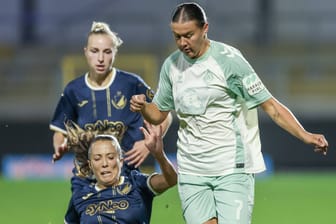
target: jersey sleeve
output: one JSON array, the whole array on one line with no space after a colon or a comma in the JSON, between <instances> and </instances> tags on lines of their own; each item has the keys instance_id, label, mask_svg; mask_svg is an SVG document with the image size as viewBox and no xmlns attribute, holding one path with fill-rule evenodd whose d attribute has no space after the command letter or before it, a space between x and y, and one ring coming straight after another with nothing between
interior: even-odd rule
<instances>
[{"instance_id":1,"label":"jersey sleeve","mask_svg":"<svg viewBox=\"0 0 336 224\"><path fill-rule=\"evenodd\" d=\"M248 109L251 109L256 107L267 100L272 97L272 96L263 83L257 74L252 67L241 54L235 58L235 61L231 64L230 68L231 68L230 74L227 80L230 90L237 96L245 101Z\"/></svg>"},{"instance_id":2,"label":"jersey sleeve","mask_svg":"<svg viewBox=\"0 0 336 224\"><path fill-rule=\"evenodd\" d=\"M140 77L138 77L137 89L136 91L137 93L135 94L144 94L146 96L146 100L147 102L151 102L154 96L154 92L149 85L147 85L145 81Z\"/></svg>"},{"instance_id":3,"label":"jersey sleeve","mask_svg":"<svg viewBox=\"0 0 336 224\"><path fill-rule=\"evenodd\" d=\"M153 197L158 194L158 193L153 190L149 183L149 181L152 175L150 176L146 174L144 174L136 170L132 170L134 171L131 171L131 175L133 179L133 182L136 183L136 187L137 187L145 194L149 197Z\"/></svg>"},{"instance_id":4,"label":"jersey sleeve","mask_svg":"<svg viewBox=\"0 0 336 224\"><path fill-rule=\"evenodd\" d=\"M71 101L71 91L69 87L66 87L60 98L58 102L50 124L50 129L55 131L59 131L66 134L66 131L64 123L68 120L76 121L77 117L75 109Z\"/></svg>"},{"instance_id":5,"label":"jersey sleeve","mask_svg":"<svg viewBox=\"0 0 336 224\"><path fill-rule=\"evenodd\" d=\"M77 212L73 203L73 196L72 196L70 201L65 215L64 222L66 224L79 224L80 222L80 218L78 212Z\"/></svg>"},{"instance_id":6,"label":"jersey sleeve","mask_svg":"<svg viewBox=\"0 0 336 224\"><path fill-rule=\"evenodd\" d=\"M140 130L139 128L143 126L143 118L141 114L139 113L134 113L129 111L130 114L127 119L128 119L127 131L125 133L121 143L122 148L126 151L130 150L133 146L135 142L142 140L143 140L143 134ZM137 76L136 77L136 81L132 82L135 88L134 93L133 90L131 95L145 94L147 102L151 102L153 98L154 93L152 89L145 82L141 77ZM128 166L125 163L124 167L131 167L131 169L135 169L133 165Z\"/></svg>"},{"instance_id":7,"label":"jersey sleeve","mask_svg":"<svg viewBox=\"0 0 336 224\"><path fill-rule=\"evenodd\" d=\"M174 101L172 91L172 84L170 79L169 74L170 67L172 63L172 59L168 58L164 63L162 66L160 73L160 77L157 91L154 97L153 102L158 106L159 110L164 111L168 111L173 110L175 109L174 105Z\"/></svg>"}]
</instances>

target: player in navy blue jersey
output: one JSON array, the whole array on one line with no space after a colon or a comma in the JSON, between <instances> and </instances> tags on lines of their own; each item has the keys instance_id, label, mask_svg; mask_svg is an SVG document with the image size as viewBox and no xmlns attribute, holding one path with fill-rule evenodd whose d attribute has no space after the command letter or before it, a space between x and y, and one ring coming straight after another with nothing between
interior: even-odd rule
<instances>
[{"instance_id":1,"label":"player in navy blue jersey","mask_svg":"<svg viewBox=\"0 0 336 224\"><path fill-rule=\"evenodd\" d=\"M87 73L71 81L65 88L56 108L49 128L55 132L53 138L53 144L54 148L53 161L59 160L68 151L67 144L67 133L64 123L70 120L74 122L85 130L93 130L107 131L115 136L120 143L122 148L125 152L125 162L123 168L123 172L129 172L135 168L139 167L149 154L148 150L144 144L143 135L139 129L143 124L143 119L141 115L131 112L129 101L132 95L145 93L147 100L151 101L154 93L151 89L138 75L123 71L113 67L113 63L122 40L109 28L108 24L100 22L93 22L84 51L89 69ZM162 123L164 132L168 129L171 121L171 117ZM92 179L82 179L83 184L89 184ZM80 174L78 170L74 169L74 178ZM67 213L71 212L72 208L72 202L70 202Z\"/></svg>"},{"instance_id":2,"label":"player in navy blue jersey","mask_svg":"<svg viewBox=\"0 0 336 224\"><path fill-rule=\"evenodd\" d=\"M98 22L93 22L91 30L88 36L87 46L83 49L89 66L89 72L72 81L66 86L58 103L52 120L49 128L54 131L53 144L55 152L53 156L53 161L60 159L66 151L66 131L63 123L68 120L72 120L87 130L97 129L102 130L108 129L113 131L113 133L121 143L121 147L126 151L125 158L127 164L131 164L137 167L145 160L149 153L143 144L142 135L138 128L143 125L143 119L141 115L132 113L129 108L129 99L133 95L142 93L146 95L148 100L151 101L154 93L150 88L138 75L119 70L113 67L113 63L119 46L122 44L122 40L118 37L116 33L112 32L106 23ZM172 117L162 123L165 132L171 123Z\"/></svg>"},{"instance_id":3,"label":"player in navy blue jersey","mask_svg":"<svg viewBox=\"0 0 336 224\"><path fill-rule=\"evenodd\" d=\"M79 168L84 175L94 175L97 181L89 185L85 184L77 178L72 178L73 192L72 198L75 210L75 214L67 214L65 218L65 223L69 224L76 223L89 223L148 224L150 221L153 198L176 184L177 180L177 174L173 166L166 156L163 149L162 132L161 126L157 127L145 122L146 128L141 128L145 137L145 144L151 153L160 165L162 174L155 173L150 175L144 174L136 170L132 170L128 176L121 175L121 171L123 160L122 150L117 140L113 135L105 134L100 134L82 131L78 127L73 128L69 128L69 136L68 147L75 152L76 157L80 165Z\"/></svg>"}]
</instances>

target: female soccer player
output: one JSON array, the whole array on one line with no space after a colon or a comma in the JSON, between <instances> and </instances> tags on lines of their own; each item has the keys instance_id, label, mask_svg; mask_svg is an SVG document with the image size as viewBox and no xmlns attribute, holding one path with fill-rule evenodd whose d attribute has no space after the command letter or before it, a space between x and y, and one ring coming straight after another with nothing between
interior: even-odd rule
<instances>
[{"instance_id":1,"label":"female soccer player","mask_svg":"<svg viewBox=\"0 0 336 224\"><path fill-rule=\"evenodd\" d=\"M154 93L151 89L138 75L117 69L113 65L118 49L122 45L122 40L109 28L108 24L101 22L93 22L84 51L89 69L87 73L71 81L65 88L55 110L54 115L50 124L50 129L55 131L53 138L53 144L54 148L53 161L57 161L68 151L66 142L67 140L67 134L64 123L69 120L73 121L85 130L93 130L108 131L116 137L125 153L125 160L123 170L126 174L132 170L138 168L148 155L149 153L144 144L143 135L139 129L143 124L143 119L140 114L136 114L130 111L129 101L132 95L139 94L145 94L146 100L151 101ZM170 117L162 123L164 132L167 130L170 125L172 118ZM72 202L70 201L67 213L70 213L72 209ZM80 175L77 169L74 169L74 178ZM86 185L92 180L87 178Z\"/></svg>"},{"instance_id":2,"label":"female soccer player","mask_svg":"<svg viewBox=\"0 0 336 224\"><path fill-rule=\"evenodd\" d=\"M245 59L239 50L226 44L208 39L207 34L209 26L204 10L197 3L183 3L177 6L173 14L170 26L178 49L166 59L161 69L159 87L152 103L147 103L144 95L133 96L131 102L131 109L142 113L145 119L153 124L157 124L163 121L171 110L175 110L180 122L177 145L178 147L177 160L179 176L178 185L185 220L189 224L212 223L229 224L237 223L246 224L250 223L254 201L254 174L266 170L261 151L258 125L257 110L259 106L281 127L305 143L314 145L315 151L323 154L327 153L328 143L323 135L307 132L289 110L271 95L249 63Z\"/></svg>"},{"instance_id":3,"label":"female soccer player","mask_svg":"<svg viewBox=\"0 0 336 224\"><path fill-rule=\"evenodd\" d=\"M75 210L75 213L69 214L65 217L65 223L110 223L127 224L134 223L149 224L151 215L153 197L163 192L177 183L177 174L172 164L167 158L163 149L162 132L162 127L155 127L146 122L146 128L141 128L145 138L145 145L160 165L162 174L153 173L152 175L143 174L136 170L131 171L129 175L122 175L121 172L123 161L123 153L118 141L113 135L107 134L99 134L83 131L78 128L68 128L68 145L69 149L74 150L79 167L83 174L95 176L96 182L89 185L83 183L76 178L72 179L73 192L72 199Z\"/></svg>"},{"instance_id":4,"label":"female soccer player","mask_svg":"<svg viewBox=\"0 0 336 224\"><path fill-rule=\"evenodd\" d=\"M146 95L146 100L151 101L154 93L151 89L138 75L117 69L113 65L118 49L123 42L109 27L108 24L101 22L93 22L84 51L89 69L87 73L71 81L65 88L55 110L50 126L51 130L55 131L53 139L54 152L53 159L55 161L61 158L66 151L66 132L64 124L67 120L73 121L86 130L111 130L121 143L122 148L126 151L127 163L138 167L145 159L149 153L144 146L142 134L138 128L142 126L143 120L139 114L132 113L129 108L129 101L132 95L137 94L142 94ZM171 121L171 117L161 124L163 124L164 132L169 126Z\"/></svg>"}]
</instances>

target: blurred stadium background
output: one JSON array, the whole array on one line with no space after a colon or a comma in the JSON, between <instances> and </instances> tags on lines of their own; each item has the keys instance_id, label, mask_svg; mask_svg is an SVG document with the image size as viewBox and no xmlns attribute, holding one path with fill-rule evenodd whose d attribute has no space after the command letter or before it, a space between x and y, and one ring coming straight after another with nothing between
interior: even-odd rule
<instances>
[{"instance_id":1,"label":"blurred stadium background","mask_svg":"<svg viewBox=\"0 0 336 224\"><path fill-rule=\"evenodd\" d=\"M69 80L86 71L83 49L92 21L106 21L124 41L116 60L116 67L140 74L155 90L161 64L166 56L175 49L173 40L169 27L170 15L175 6L182 1L132 0L83 0L79 1L51 0L0 0L0 87L0 171L3 179L0 186L12 185L21 186L17 179L31 180L42 179L65 181L60 189L67 192L62 202L64 211L68 198L68 181L71 158L67 158L57 165L51 165L50 161L52 152L52 134L48 127L54 109L64 86ZM307 130L324 133L330 144L330 151L326 157L313 153L313 148L302 143L279 128L261 111L260 115L260 124L262 143L269 170L263 175L267 177L285 172L315 172L316 176L329 174L335 187L336 156L334 140L336 121L336 0L208 0L198 1L206 10L210 25L209 38L230 44L239 48L273 94L294 112ZM166 150L171 153L175 153L176 131L178 125L176 119L165 138ZM334 201L336 190L330 190L331 198L325 197L321 203ZM12 213L5 211L1 202L0 218ZM154 167L153 159L149 158L145 164L149 169ZM317 223L293 221L284 223ZM53 195L57 189L48 192Z\"/></svg>"}]
</instances>

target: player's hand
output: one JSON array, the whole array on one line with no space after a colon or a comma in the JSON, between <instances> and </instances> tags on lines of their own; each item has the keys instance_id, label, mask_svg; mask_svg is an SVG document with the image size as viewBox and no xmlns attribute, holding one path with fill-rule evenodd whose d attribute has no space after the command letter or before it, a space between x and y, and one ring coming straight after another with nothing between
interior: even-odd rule
<instances>
[{"instance_id":1,"label":"player's hand","mask_svg":"<svg viewBox=\"0 0 336 224\"><path fill-rule=\"evenodd\" d=\"M58 146L54 146L55 150L54 155L53 153L52 161L53 163L57 161L58 159L59 161L68 150L67 143L67 139L65 138L64 142L62 144Z\"/></svg>"},{"instance_id":2,"label":"player's hand","mask_svg":"<svg viewBox=\"0 0 336 224\"><path fill-rule=\"evenodd\" d=\"M314 146L314 152L324 154L322 155L326 155L328 150L328 146L329 146L327 141L323 134L315 134L307 132L306 133L303 140L305 143L310 144Z\"/></svg>"},{"instance_id":3,"label":"player's hand","mask_svg":"<svg viewBox=\"0 0 336 224\"><path fill-rule=\"evenodd\" d=\"M139 112L144 108L146 101L146 96L143 94L139 94L141 95L133 95L130 101L130 110L134 112Z\"/></svg>"},{"instance_id":4,"label":"player's hand","mask_svg":"<svg viewBox=\"0 0 336 224\"><path fill-rule=\"evenodd\" d=\"M149 154L150 153L146 147L145 144L144 140L142 140L134 143L133 148L125 153L125 163L126 161L128 165L134 165L135 168L137 168L142 164Z\"/></svg>"},{"instance_id":5,"label":"player's hand","mask_svg":"<svg viewBox=\"0 0 336 224\"><path fill-rule=\"evenodd\" d=\"M312 145L313 143L314 147L315 145L314 152L321 153L324 155L326 155L328 150L328 146L329 146L327 141L325 137L323 136L325 135L317 134L311 134L313 139Z\"/></svg>"},{"instance_id":6,"label":"player's hand","mask_svg":"<svg viewBox=\"0 0 336 224\"><path fill-rule=\"evenodd\" d=\"M163 154L163 142L162 137L163 135L162 126L160 125L157 126L153 125L146 121L144 121L145 127L146 128L142 127L140 128L143 133L145 137L145 144L148 149L152 154L153 156L157 158L161 155Z\"/></svg>"}]
</instances>

